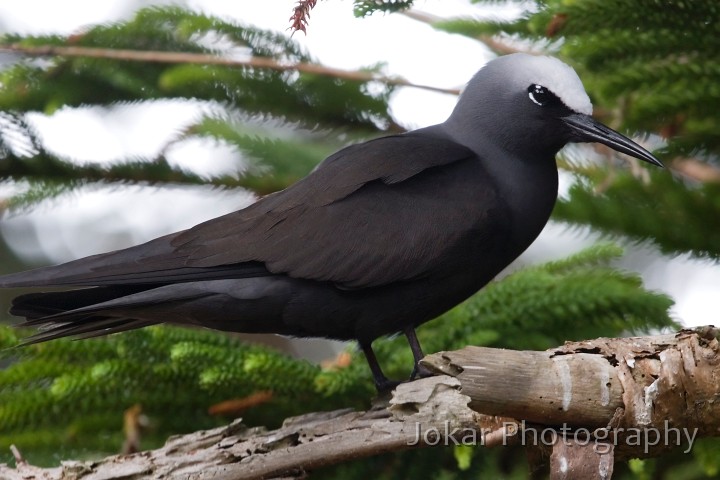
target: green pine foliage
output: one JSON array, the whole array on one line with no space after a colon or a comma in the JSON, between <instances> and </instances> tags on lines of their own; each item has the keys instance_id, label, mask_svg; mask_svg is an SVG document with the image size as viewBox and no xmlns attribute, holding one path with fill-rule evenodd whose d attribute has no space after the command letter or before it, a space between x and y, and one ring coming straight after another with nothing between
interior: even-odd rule
<instances>
[{"instance_id":1,"label":"green pine foliage","mask_svg":"<svg viewBox=\"0 0 720 480\"><path fill-rule=\"evenodd\" d=\"M4 110L39 111L50 113L61 106L100 105L163 98L189 98L231 103L245 112L276 116L312 126L318 124L344 126L351 124L375 130L378 123L390 123L385 101L386 90L370 96L366 83L342 81L333 78L247 67L232 67L196 64L178 64L155 62L125 62L102 58L75 57L55 60L50 67L30 61L4 72L1 78L4 86L0 95L0 107ZM213 54L251 56L289 62L312 62L312 57L285 36L195 13L177 7L151 8L142 9L129 21L94 27L81 34L68 37L7 35L2 42L28 47L47 45Z\"/></svg>"},{"instance_id":2,"label":"green pine foliage","mask_svg":"<svg viewBox=\"0 0 720 480\"><path fill-rule=\"evenodd\" d=\"M615 236L627 235L642 239L646 238L663 239L658 244L661 251L671 255L687 253L716 260L720 257L720 232L707 226L716 224L720 214L720 185L714 182L689 184L664 172L650 172L649 180L643 181L626 171L611 171L595 165L575 170L578 180L570 189L568 199L557 204L554 213L555 217L574 223L593 226ZM601 189L595 187L603 184ZM662 221L657 220L662 215Z\"/></svg>"},{"instance_id":3,"label":"green pine foliage","mask_svg":"<svg viewBox=\"0 0 720 480\"><path fill-rule=\"evenodd\" d=\"M288 414L337 406L362 406L373 390L368 371L356 367L335 375L303 360L295 360L269 348L242 341L218 332L171 327L154 327L86 342L64 340L14 349L20 339L16 330L6 326L0 328L2 339L2 361L7 364L0 374L0 452L8 452L9 444L14 444L35 461L46 462L53 457L58 445L64 445L66 454L74 456L89 446L103 454L117 453L123 441L123 411L139 404L152 423L143 439L143 447L160 446L169 435L224 424L228 419L209 415L208 408L222 401L246 396L259 391L271 390L274 394L269 404L255 408L249 418L255 423L276 426ZM94 435L105 439L104 443L88 442ZM351 383L344 379L348 372L353 376Z\"/></svg>"},{"instance_id":4,"label":"green pine foliage","mask_svg":"<svg viewBox=\"0 0 720 480\"><path fill-rule=\"evenodd\" d=\"M219 143L231 146L243 155L246 165L242 174L236 181L238 185L251 190L261 195L280 190L304 177L318 162L340 148L343 144L327 140L336 138L337 131L316 129L308 130L297 128L292 132L286 132L265 122L257 124L222 115L206 116L188 130L187 134L178 140L194 137L213 139Z\"/></svg>"},{"instance_id":5,"label":"green pine foliage","mask_svg":"<svg viewBox=\"0 0 720 480\"><path fill-rule=\"evenodd\" d=\"M355 15L361 17L369 15L376 12L380 12L389 13L402 11L411 7L414 2L413 0L354 0L354 11Z\"/></svg>"},{"instance_id":6,"label":"green pine foliage","mask_svg":"<svg viewBox=\"0 0 720 480\"><path fill-rule=\"evenodd\" d=\"M203 64L124 61L111 58L55 57L47 63L28 59L0 72L0 111L5 112L0 120L4 133L0 138L0 182L10 180L26 182L26 191L11 201L9 207L22 207L91 183L207 184L227 188L243 187L264 194L283 188L306 174L326 155L343 145L326 139L344 137L346 143L397 127L388 113L387 101L394 87L363 81L346 80L327 76L259 68ZM77 165L46 149L38 135L27 123L25 116L29 111L51 114L61 108L101 107L111 112L114 106L141 103L170 98L207 105L214 113L185 128L173 142L210 136L238 152L238 172L206 178L171 165L165 157L120 159L112 165L87 164ZM5 35L0 42L24 47L49 46L134 50L156 52L179 52L227 57L239 56L272 59L278 62L314 63L314 59L293 41L282 35L173 7L153 8L142 9L129 21L92 27L81 34L66 37Z\"/></svg>"}]
</instances>

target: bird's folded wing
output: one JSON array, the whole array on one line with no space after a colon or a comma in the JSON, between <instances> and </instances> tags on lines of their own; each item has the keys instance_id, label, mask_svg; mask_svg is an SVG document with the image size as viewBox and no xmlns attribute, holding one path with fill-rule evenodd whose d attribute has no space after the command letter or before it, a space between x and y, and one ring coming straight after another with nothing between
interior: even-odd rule
<instances>
[{"instance_id":1,"label":"bird's folded wing","mask_svg":"<svg viewBox=\"0 0 720 480\"><path fill-rule=\"evenodd\" d=\"M0 286L157 284L221 278L239 278L281 273L297 278L333 282L349 288L367 287L420 277L441 263L457 241L472 231L477 234L495 202L495 191L488 185L478 186L470 176L478 174L479 163L472 151L447 139L412 133L382 138L343 149L327 159L310 175L287 189L268 196L245 209L208 221L190 229L126 249L85 258L61 265L0 277Z\"/></svg>"},{"instance_id":2,"label":"bird's folded wing","mask_svg":"<svg viewBox=\"0 0 720 480\"><path fill-rule=\"evenodd\" d=\"M292 277L332 282L348 288L371 287L424 276L446 260L449 253L465 235L482 235L482 223L489 221L488 211L496 205L495 192L490 184L478 185L478 175L484 176L474 152L448 139L412 134L405 134L376 140L344 149L330 157L311 175L284 191L270 196L244 210L199 225L172 239L177 252L187 256L187 265L204 267L260 260L272 273L285 273Z\"/></svg>"}]
</instances>

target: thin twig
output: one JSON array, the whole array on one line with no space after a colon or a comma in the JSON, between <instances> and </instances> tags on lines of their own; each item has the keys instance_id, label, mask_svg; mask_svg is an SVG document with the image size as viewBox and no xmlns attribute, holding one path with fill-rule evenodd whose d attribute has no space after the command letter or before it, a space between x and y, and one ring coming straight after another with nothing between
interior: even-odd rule
<instances>
[{"instance_id":1,"label":"thin twig","mask_svg":"<svg viewBox=\"0 0 720 480\"><path fill-rule=\"evenodd\" d=\"M691 179L704 183L720 183L720 169L697 158L675 158L669 165L672 169Z\"/></svg>"},{"instance_id":2,"label":"thin twig","mask_svg":"<svg viewBox=\"0 0 720 480\"><path fill-rule=\"evenodd\" d=\"M281 63L274 59L263 57L254 57L244 60L232 59L215 55L184 52L149 51L72 46L26 46L15 44L0 45L0 51L16 52L35 57L46 56L81 57L160 63L180 63L242 67L261 68L279 71L295 71L314 74L355 81L376 81L390 85L403 86L456 95L460 93L459 89L453 89L413 83L398 77L389 77L363 71L351 71L328 67L316 64L304 63Z\"/></svg>"},{"instance_id":3,"label":"thin twig","mask_svg":"<svg viewBox=\"0 0 720 480\"><path fill-rule=\"evenodd\" d=\"M10 444L10 449L12 453L15 460L17 466L24 465L27 463L22 454L17 447L14 444Z\"/></svg>"},{"instance_id":4,"label":"thin twig","mask_svg":"<svg viewBox=\"0 0 720 480\"><path fill-rule=\"evenodd\" d=\"M516 53L531 53L529 50L512 46L512 45L501 40L495 36L482 34L484 35L476 35L474 38L485 44L487 47L495 53L501 55ZM429 13L416 10L407 10L400 13L412 19L430 25L431 25L447 19Z\"/></svg>"}]
</instances>

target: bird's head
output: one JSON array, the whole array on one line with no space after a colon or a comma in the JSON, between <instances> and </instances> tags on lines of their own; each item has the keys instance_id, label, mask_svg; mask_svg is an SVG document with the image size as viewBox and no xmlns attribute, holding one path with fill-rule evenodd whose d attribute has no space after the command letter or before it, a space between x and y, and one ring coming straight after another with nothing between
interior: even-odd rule
<instances>
[{"instance_id":1,"label":"bird's head","mask_svg":"<svg viewBox=\"0 0 720 480\"><path fill-rule=\"evenodd\" d=\"M554 156L565 144L572 142L599 142L613 149L661 167L661 162L645 149L628 138L592 118L592 104L579 78L573 69L556 58L517 53L500 57L487 63L470 81L462 94L456 107L446 124L459 141L473 143L475 147L482 148L482 143L493 142L491 146L518 153L520 157L530 158Z\"/></svg>"}]
</instances>

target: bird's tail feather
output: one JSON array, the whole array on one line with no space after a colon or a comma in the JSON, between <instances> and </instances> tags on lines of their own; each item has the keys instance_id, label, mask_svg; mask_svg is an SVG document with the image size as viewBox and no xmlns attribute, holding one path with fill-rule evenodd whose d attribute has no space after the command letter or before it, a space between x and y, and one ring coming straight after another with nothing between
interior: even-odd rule
<instances>
[{"instance_id":1,"label":"bird's tail feather","mask_svg":"<svg viewBox=\"0 0 720 480\"><path fill-rule=\"evenodd\" d=\"M97 304L143 291L152 287L148 286L112 286L110 287L102 287L86 288L67 291L30 293L18 296L14 299L9 313L13 315L31 320L61 313Z\"/></svg>"},{"instance_id":2,"label":"bird's tail feather","mask_svg":"<svg viewBox=\"0 0 720 480\"><path fill-rule=\"evenodd\" d=\"M260 277L246 279L242 281L228 280L193 282L156 286L141 285L129 286L107 286L65 291L26 294L16 298L10 312L27 320L18 327L33 327L39 329L36 334L26 339L25 343L36 343L68 336L86 338L124 331L161 323L205 326L222 330L254 332L268 332L267 319L281 318L287 303L292 297L292 284L280 277ZM276 320L272 332L277 333L296 334L301 331L285 325L280 320ZM282 331L278 326L287 328Z\"/></svg>"},{"instance_id":3,"label":"bird's tail feather","mask_svg":"<svg viewBox=\"0 0 720 480\"><path fill-rule=\"evenodd\" d=\"M19 346L24 346L48 341L60 338L72 336L77 339L84 339L97 337L145 327L158 323L156 322L126 318L90 317L85 321L81 321L62 323L53 323L45 325L40 331L22 340Z\"/></svg>"},{"instance_id":4,"label":"bird's tail feather","mask_svg":"<svg viewBox=\"0 0 720 480\"><path fill-rule=\"evenodd\" d=\"M39 343L63 337L90 338L144 327L161 322L135 318L125 312L113 310L106 307L109 302L117 302L121 299L128 298L150 288L146 286L114 286L112 287L100 287L58 292L33 293L22 295L14 299L10 313L16 316L25 317L25 321L15 326L18 327L34 327L38 329L37 333L23 340L22 345Z\"/></svg>"}]
</instances>

